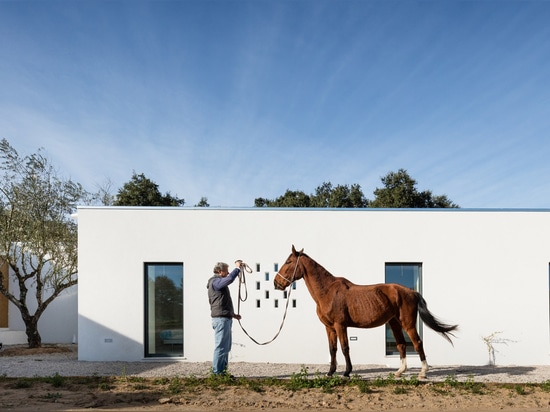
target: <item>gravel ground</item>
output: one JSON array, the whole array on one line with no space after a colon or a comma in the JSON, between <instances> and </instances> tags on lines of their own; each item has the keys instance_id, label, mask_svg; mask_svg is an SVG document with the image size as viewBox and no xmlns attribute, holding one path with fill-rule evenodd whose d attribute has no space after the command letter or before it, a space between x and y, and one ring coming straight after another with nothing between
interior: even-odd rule
<instances>
[{"instance_id":1,"label":"gravel ground","mask_svg":"<svg viewBox=\"0 0 550 412\"><path fill-rule=\"evenodd\" d=\"M57 373L63 376L122 376L160 377L189 376L204 377L209 375L211 362L197 362L177 361L103 362L77 361L77 346L71 345L71 352L21 356L0 356L0 376L18 377L50 376ZM550 380L550 365L536 366L431 366L428 375L430 381L443 381L452 375L461 382L472 378L477 382L514 383L540 383ZM289 378L294 374L300 373L306 366L310 374L325 373L329 364L288 364L229 362L229 372L237 377L259 378L264 377ZM380 377L385 378L395 370L382 365L354 365L353 373L368 379ZM405 373L407 378L416 375L420 369L412 368ZM342 367L338 367L338 372L342 372Z\"/></svg>"}]
</instances>

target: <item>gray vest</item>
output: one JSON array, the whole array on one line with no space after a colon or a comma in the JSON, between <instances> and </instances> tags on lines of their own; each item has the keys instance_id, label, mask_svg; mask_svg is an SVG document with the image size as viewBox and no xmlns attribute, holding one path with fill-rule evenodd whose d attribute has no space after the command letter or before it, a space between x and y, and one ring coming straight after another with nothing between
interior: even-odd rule
<instances>
[{"instance_id":1,"label":"gray vest","mask_svg":"<svg viewBox=\"0 0 550 412\"><path fill-rule=\"evenodd\" d=\"M219 276L214 276L210 278L207 285L208 289L208 295L209 301L211 308L211 317L221 317L232 318L234 314L234 310L232 301L229 289L227 286L218 291L214 290L213 285L213 280Z\"/></svg>"}]
</instances>

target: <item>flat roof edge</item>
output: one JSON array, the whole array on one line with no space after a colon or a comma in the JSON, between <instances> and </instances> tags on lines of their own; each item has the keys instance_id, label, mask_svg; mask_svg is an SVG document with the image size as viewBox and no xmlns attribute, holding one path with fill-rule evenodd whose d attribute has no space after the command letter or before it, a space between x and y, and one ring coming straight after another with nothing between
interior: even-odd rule
<instances>
[{"instance_id":1,"label":"flat roof edge","mask_svg":"<svg viewBox=\"0 0 550 412\"><path fill-rule=\"evenodd\" d=\"M274 208L266 207L176 207L127 206L78 206L77 210L91 209L95 210L99 210L103 209L108 210L183 210L187 211L191 210L210 211L308 211L312 212L321 211L344 211L367 212L373 213L378 212L443 212L447 213L472 212L550 212L550 208L308 208L286 207L278 207Z\"/></svg>"}]
</instances>

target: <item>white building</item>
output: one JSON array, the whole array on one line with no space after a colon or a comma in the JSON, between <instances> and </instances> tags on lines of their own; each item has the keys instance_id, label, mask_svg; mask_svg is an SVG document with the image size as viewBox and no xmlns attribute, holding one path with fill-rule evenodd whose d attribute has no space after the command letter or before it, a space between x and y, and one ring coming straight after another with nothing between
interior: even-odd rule
<instances>
[{"instance_id":1,"label":"white building","mask_svg":"<svg viewBox=\"0 0 550 412\"><path fill-rule=\"evenodd\" d=\"M273 278L290 253L293 244L337 276L343 276L358 284L400 282L420 290L433 313L444 321L461 325L453 346L427 327L421 330L428 361L432 365L483 365L489 362L488 349L482 338L495 333L496 363L500 365L526 365L547 364L550 351L550 323L549 314L550 210L378 209L250 209L83 207L78 209L79 243L78 347L80 360L119 360L132 361L161 357L192 361L211 361L213 341L206 285L216 262L244 259L255 271L246 277L247 300L239 304L243 327L259 342L269 341L279 329L288 301L288 311L281 335L272 343L261 346L252 342L235 321L231 362L329 363L326 332L315 312L315 305L302 280L297 281L295 289L285 292L274 290ZM353 364L387 364L398 367L398 359L382 327L373 329L349 329L351 356ZM231 287L234 304L237 308L239 283L235 282ZM410 354L409 365L419 364L418 355Z\"/></svg>"}]
</instances>

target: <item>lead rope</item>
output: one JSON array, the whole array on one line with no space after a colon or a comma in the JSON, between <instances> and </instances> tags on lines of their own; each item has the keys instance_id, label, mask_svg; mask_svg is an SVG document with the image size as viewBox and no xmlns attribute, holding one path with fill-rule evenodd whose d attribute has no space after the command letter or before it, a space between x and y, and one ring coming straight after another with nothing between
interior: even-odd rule
<instances>
[{"instance_id":1,"label":"lead rope","mask_svg":"<svg viewBox=\"0 0 550 412\"><path fill-rule=\"evenodd\" d=\"M238 323L245 334L256 344L261 346L266 345L273 342L279 335L282 330L286 318L291 295L292 288L292 284L294 281L297 269L300 256L300 254L297 259L292 279L289 286L290 286L284 313L280 326L278 330L272 339L265 342L259 342L250 335L243 326L240 319L238 319ZM238 303L237 314L240 315L240 303L246 301L248 294L246 286L246 278L243 270L239 275L239 284ZM245 296L246 297L242 298L241 293L241 285L244 284ZM245 263L245 269L248 273L252 273L252 270Z\"/></svg>"}]
</instances>

